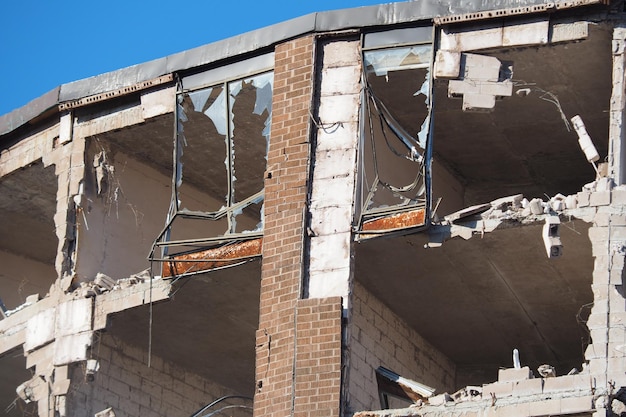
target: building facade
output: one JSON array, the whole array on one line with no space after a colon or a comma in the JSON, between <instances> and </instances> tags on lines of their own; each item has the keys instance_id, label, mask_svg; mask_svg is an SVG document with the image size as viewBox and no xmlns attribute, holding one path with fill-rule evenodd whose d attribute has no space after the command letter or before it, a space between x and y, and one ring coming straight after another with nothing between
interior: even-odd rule
<instances>
[{"instance_id":1,"label":"building facade","mask_svg":"<svg viewBox=\"0 0 626 417\"><path fill-rule=\"evenodd\" d=\"M626 249L626 146L624 140L626 21L622 2L505 0L477 2L407 2L313 14L171 56L61 86L0 118L0 261L0 401L8 416L204 416L226 413L259 417L430 416L606 416L626 412L626 297L623 280Z\"/></svg>"}]
</instances>

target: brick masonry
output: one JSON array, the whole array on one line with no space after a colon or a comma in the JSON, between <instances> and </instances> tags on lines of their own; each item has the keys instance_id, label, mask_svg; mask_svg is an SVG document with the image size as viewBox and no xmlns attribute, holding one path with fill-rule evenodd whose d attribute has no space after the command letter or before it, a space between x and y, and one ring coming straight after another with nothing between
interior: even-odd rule
<instances>
[{"instance_id":1,"label":"brick masonry","mask_svg":"<svg viewBox=\"0 0 626 417\"><path fill-rule=\"evenodd\" d=\"M383 366L405 377L438 389L437 392L454 392L455 364L426 341L357 281L354 286L352 301L353 305L350 334L349 408L351 412L380 409L380 405L375 375L375 369L379 366Z\"/></svg>"},{"instance_id":2,"label":"brick masonry","mask_svg":"<svg viewBox=\"0 0 626 417\"><path fill-rule=\"evenodd\" d=\"M323 299L311 299L299 300L296 311L295 390L294 417L316 417L339 416L341 403L342 347L342 302L341 297L332 297Z\"/></svg>"},{"instance_id":3,"label":"brick masonry","mask_svg":"<svg viewBox=\"0 0 626 417\"><path fill-rule=\"evenodd\" d=\"M140 416L144 417L189 416L203 406L221 396L234 393L226 388L155 356L151 357L151 367L147 367L147 351L130 345L106 333L102 333L99 341L94 344L94 357L99 360L100 368L93 381L89 382L85 380L84 363L72 365L70 377L72 382L67 398L68 409L73 416L92 416L96 413L111 407L117 417L131 417Z\"/></svg>"},{"instance_id":4,"label":"brick masonry","mask_svg":"<svg viewBox=\"0 0 626 417\"><path fill-rule=\"evenodd\" d=\"M313 89L313 77L314 37L308 36L284 43L276 47L271 131L265 183L264 233L259 326L256 339L256 379L257 387L254 404L254 416L275 417L291 415L295 405L294 381L295 333L296 304L301 295L304 212L306 208L308 170L310 121L309 111Z\"/></svg>"}]
</instances>

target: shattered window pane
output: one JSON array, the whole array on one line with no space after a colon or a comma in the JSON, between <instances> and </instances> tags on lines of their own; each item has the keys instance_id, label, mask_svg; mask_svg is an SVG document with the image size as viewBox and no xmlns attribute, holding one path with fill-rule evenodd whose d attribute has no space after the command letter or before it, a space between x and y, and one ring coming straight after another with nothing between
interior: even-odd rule
<instances>
[{"instance_id":1,"label":"shattered window pane","mask_svg":"<svg viewBox=\"0 0 626 417\"><path fill-rule=\"evenodd\" d=\"M360 228L364 227L365 222L405 210L411 210L421 206L425 211L427 202L426 181L426 165L430 119L430 66L433 48L430 44L409 47L393 48L364 52L366 82L362 126L362 140L360 154L360 189L361 211Z\"/></svg>"},{"instance_id":2,"label":"shattered window pane","mask_svg":"<svg viewBox=\"0 0 626 417\"><path fill-rule=\"evenodd\" d=\"M213 212L221 209L227 205L228 184L227 177L228 167L226 158L227 150L225 95L223 86L182 94L182 102L179 109L179 167L181 171L178 178L179 184L179 199L181 207L193 211Z\"/></svg>"},{"instance_id":3,"label":"shattered window pane","mask_svg":"<svg viewBox=\"0 0 626 417\"><path fill-rule=\"evenodd\" d=\"M176 177L178 210L185 214L191 212L205 214L206 219L217 220L224 226L221 231L207 236L211 236L261 230L264 176L271 119L273 72L267 72L259 75L189 92L180 93L178 98L177 149L178 159Z\"/></svg>"},{"instance_id":4,"label":"shattered window pane","mask_svg":"<svg viewBox=\"0 0 626 417\"><path fill-rule=\"evenodd\" d=\"M263 189L264 177L271 111L272 89L272 74L263 74L263 75L246 79L229 85L230 93L230 115L232 119L232 126L234 190L233 201L240 202Z\"/></svg>"}]
</instances>

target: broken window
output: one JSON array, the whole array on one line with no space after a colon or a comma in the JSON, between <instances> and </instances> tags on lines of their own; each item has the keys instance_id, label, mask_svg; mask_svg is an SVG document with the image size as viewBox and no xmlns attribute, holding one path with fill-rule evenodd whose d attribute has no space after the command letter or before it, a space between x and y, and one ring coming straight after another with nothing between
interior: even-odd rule
<instances>
[{"instance_id":1,"label":"broken window","mask_svg":"<svg viewBox=\"0 0 626 417\"><path fill-rule=\"evenodd\" d=\"M431 102L431 76L432 46L430 42L416 45L381 49L365 50L363 57L365 86L362 113L362 130L359 161L360 170L357 218L360 239L370 238L380 234L411 229L426 225L429 189L428 173ZM428 28L418 28L423 33ZM427 36L425 42L431 38Z\"/></svg>"},{"instance_id":2,"label":"broken window","mask_svg":"<svg viewBox=\"0 0 626 417\"><path fill-rule=\"evenodd\" d=\"M184 262L167 262L163 272L164 276L194 273L241 263L260 255L263 226L264 176L271 118L273 72L269 71L206 86L199 86L198 75L182 78L177 95L173 190L173 194L166 227L157 240L156 246L162 248L163 261L186 259Z\"/></svg>"}]
</instances>

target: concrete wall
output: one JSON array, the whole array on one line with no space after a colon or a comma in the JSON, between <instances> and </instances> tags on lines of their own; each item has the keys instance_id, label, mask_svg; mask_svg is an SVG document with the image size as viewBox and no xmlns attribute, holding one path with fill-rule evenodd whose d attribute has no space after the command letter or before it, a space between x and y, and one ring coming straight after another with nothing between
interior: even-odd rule
<instances>
[{"instance_id":1,"label":"concrete wall","mask_svg":"<svg viewBox=\"0 0 626 417\"><path fill-rule=\"evenodd\" d=\"M350 336L349 353L349 411L357 411L381 409L375 374L376 367L382 366L408 378L435 388L440 392L453 391L455 382L455 364L424 339L360 284L356 281L352 297L353 307L349 332Z\"/></svg>"},{"instance_id":2,"label":"concrete wall","mask_svg":"<svg viewBox=\"0 0 626 417\"><path fill-rule=\"evenodd\" d=\"M448 169L438 162L436 158L433 158L432 165L432 193L433 209L435 209L435 205L440 198L441 200L436 210L435 214L440 218L456 211L462 209L466 206L464 197L465 189L463 185L455 176L450 173Z\"/></svg>"},{"instance_id":3,"label":"concrete wall","mask_svg":"<svg viewBox=\"0 0 626 417\"><path fill-rule=\"evenodd\" d=\"M319 108L317 117L316 142L309 209L310 219L308 288L306 288L306 296L313 298L333 296L342 296L346 308L349 299L348 295L352 273L352 245L352 221L355 190L357 149L359 124L361 60L359 42L355 40L331 39L319 42L319 55L323 57L319 90Z\"/></svg>"},{"instance_id":4,"label":"concrete wall","mask_svg":"<svg viewBox=\"0 0 626 417\"><path fill-rule=\"evenodd\" d=\"M68 415L79 416L92 416L96 413L111 407L117 417L132 417L189 416L205 405L224 395L234 394L227 389L188 370L182 369L174 364L152 355L151 367L147 367L147 350L128 345L122 341L106 333L100 333L100 339L93 348L93 357L99 360L100 368L92 382L85 380L84 364L77 364L72 367L71 374L72 385L67 397Z\"/></svg>"},{"instance_id":5,"label":"concrete wall","mask_svg":"<svg viewBox=\"0 0 626 417\"><path fill-rule=\"evenodd\" d=\"M0 251L0 263L3 267L0 271L0 297L7 309L11 310L22 304L26 301L26 297L32 294L38 294L42 297L46 295L57 276L56 272L53 265L49 265L30 259L3 251Z\"/></svg>"},{"instance_id":6,"label":"concrete wall","mask_svg":"<svg viewBox=\"0 0 626 417\"><path fill-rule=\"evenodd\" d=\"M79 226L78 236L77 273L80 281L91 281L99 271L115 279L124 278L143 270L149 266L147 258L152 242L164 225L170 197L169 188L165 188L172 180L152 168L117 151L114 158L111 153L107 154L109 166L115 169L109 176L107 190L101 195L90 185L86 186L83 211L84 217L79 213L77 219ZM94 178L86 184L93 184Z\"/></svg>"}]
</instances>

